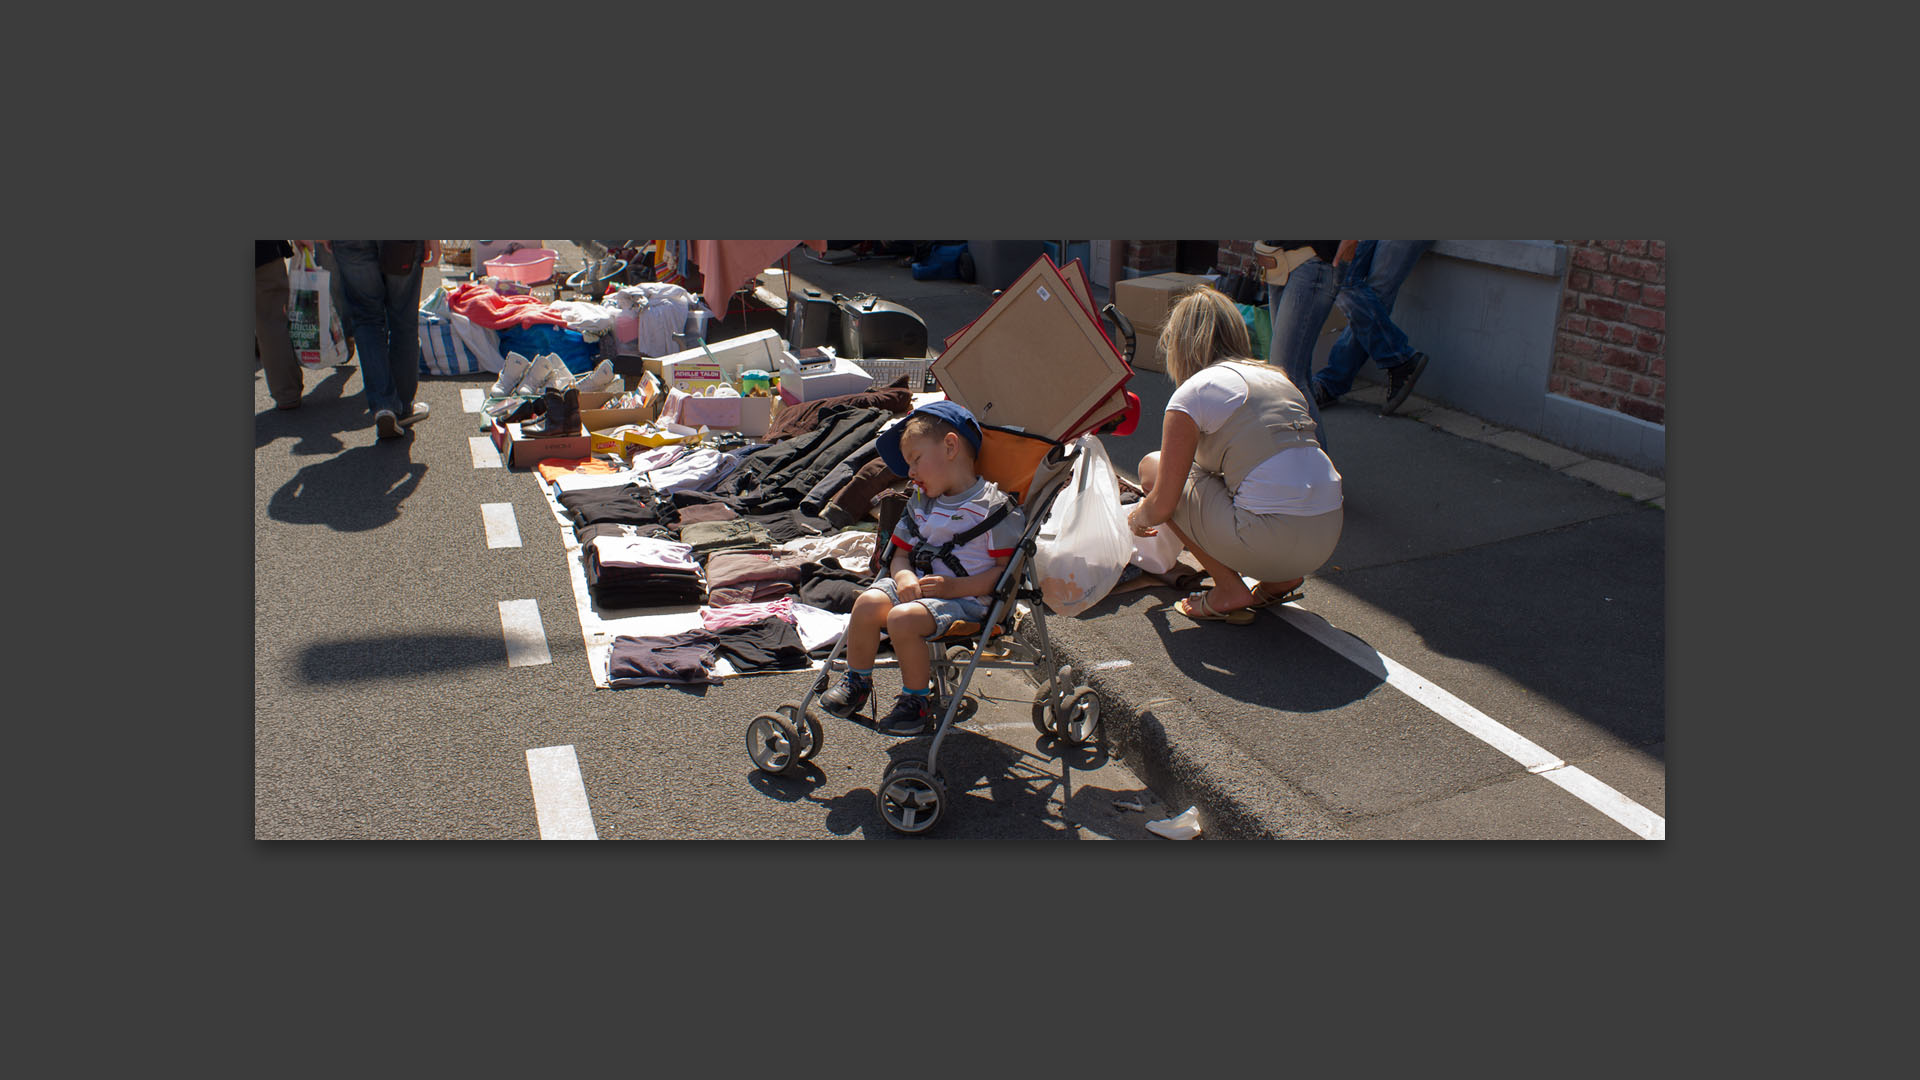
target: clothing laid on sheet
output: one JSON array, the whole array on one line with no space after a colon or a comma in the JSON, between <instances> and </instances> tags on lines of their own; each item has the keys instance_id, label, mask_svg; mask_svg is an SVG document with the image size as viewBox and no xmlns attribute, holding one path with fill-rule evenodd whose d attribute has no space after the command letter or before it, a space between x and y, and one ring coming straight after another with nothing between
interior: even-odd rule
<instances>
[{"instance_id":1,"label":"clothing laid on sheet","mask_svg":"<svg viewBox=\"0 0 1920 1080\"><path fill-rule=\"evenodd\" d=\"M706 598L707 606L714 607L760 603L796 594L794 582L771 580L767 581L755 581L709 589Z\"/></svg>"},{"instance_id":2,"label":"clothing laid on sheet","mask_svg":"<svg viewBox=\"0 0 1920 1080\"><path fill-rule=\"evenodd\" d=\"M620 488L597 489L561 494L557 498L561 506L568 512L576 531L587 525L612 523L638 525L661 525L660 515L653 501L654 491L644 485L630 484Z\"/></svg>"},{"instance_id":3,"label":"clothing laid on sheet","mask_svg":"<svg viewBox=\"0 0 1920 1080\"><path fill-rule=\"evenodd\" d=\"M820 426L822 414L830 410L877 408L896 416L909 412L912 407L912 392L904 387L889 387L805 402L782 410L766 437L770 441L776 441L815 430Z\"/></svg>"},{"instance_id":4,"label":"clothing laid on sheet","mask_svg":"<svg viewBox=\"0 0 1920 1080\"><path fill-rule=\"evenodd\" d=\"M917 489L909 499L901 520L892 531L891 544L897 549L910 551L918 544L938 548L986 520L1003 506L1006 512L990 530L956 547L952 553L967 577L992 571L997 560L1012 556L1024 530L1019 509L991 482L977 476L974 484L962 492L933 499ZM952 567L939 560L931 572L945 576L956 576Z\"/></svg>"},{"instance_id":5,"label":"clothing laid on sheet","mask_svg":"<svg viewBox=\"0 0 1920 1080\"><path fill-rule=\"evenodd\" d=\"M800 582L805 559L793 553L778 551L729 551L714 553L705 564L709 589L729 588L756 582L785 582L791 584Z\"/></svg>"},{"instance_id":6,"label":"clothing laid on sheet","mask_svg":"<svg viewBox=\"0 0 1920 1080\"><path fill-rule=\"evenodd\" d=\"M708 522L697 522L683 527L678 531L682 542L688 544L697 555L737 548L764 549L772 546L773 538L767 529L749 520L737 518L732 520Z\"/></svg>"},{"instance_id":7,"label":"clothing laid on sheet","mask_svg":"<svg viewBox=\"0 0 1920 1080\"><path fill-rule=\"evenodd\" d=\"M691 546L685 543L636 537L613 537L601 536L592 541L591 547L602 566L636 569L680 570L691 571L699 569Z\"/></svg>"},{"instance_id":8,"label":"clothing laid on sheet","mask_svg":"<svg viewBox=\"0 0 1920 1080\"><path fill-rule=\"evenodd\" d=\"M707 503L687 506L677 509L671 522L674 527L679 528L702 522L721 522L735 519L739 516L732 508L722 503Z\"/></svg>"},{"instance_id":9,"label":"clothing laid on sheet","mask_svg":"<svg viewBox=\"0 0 1920 1080\"><path fill-rule=\"evenodd\" d=\"M1316 445L1302 445L1284 449L1254 467L1234 492L1233 505L1256 513L1321 514L1342 506L1341 477L1324 451ZM1249 376L1238 363L1216 363L1201 370L1174 390L1166 409L1183 413L1192 418L1203 435L1218 432L1248 399Z\"/></svg>"},{"instance_id":10,"label":"clothing laid on sheet","mask_svg":"<svg viewBox=\"0 0 1920 1080\"><path fill-rule=\"evenodd\" d=\"M704 628L713 631L748 625L769 617L779 618L789 623L796 623L793 600L787 596L770 602L719 606L703 606L699 613Z\"/></svg>"},{"instance_id":11,"label":"clothing laid on sheet","mask_svg":"<svg viewBox=\"0 0 1920 1080\"><path fill-rule=\"evenodd\" d=\"M712 635L703 630L662 637L619 636L612 642L609 656L608 681L610 687L619 688L653 685L692 685L716 683L710 672L717 658L717 647Z\"/></svg>"},{"instance_id":12,"label":"clothing laid on sheet","mask_svg":"<svg viewBox=\"0 0 1920 1080\"><path fill-rule=\"evenodd\" d=\"M864 563L871 555L877 539L873 532L861 530L848 530L828 535L804 537L776 544L779 549L797 553L816 560L831 556L845 559L854 564Z\"/></svg>"},{"instance_id":13,"label":"clothing laid on sheet","mask_svg":"<svg viewBox=\"0 0 1920 1080\"><path fill-rule=\"evenodd\" d=\"M853 567L844 566L840 559L830 557L803 565L795 591L797 601L839 614L850 614L857 599L873 582L874 575L868 572L863 560L856 561Z\"/></svg>"},{"instance_id":14,"label":"clothing laid on sheet","mask_svg":"<svg viewBox=\"0 0 1920 1080\"><path fill-rule=\"evenodd\" d=\"M636 525L613 523L603 523L582 526L575 530L577 541L584 547L600 536L623 538L639 537L676 542L677 538L666 527L657 525Z\"/></svg>"},{"instance_id":15,"label":"clothing laid on sheet","mask_svg":"<svg viewBox=\"0 0 1920 1080\"><path fill-rule=\"evenodd\" d=\"M713 636L718 655L728 661L737 672L749 672L802 669L810 666L810 659L795 626L777 617L767 617L749 625L708 632Z\"/></svg>"}]
</instances>

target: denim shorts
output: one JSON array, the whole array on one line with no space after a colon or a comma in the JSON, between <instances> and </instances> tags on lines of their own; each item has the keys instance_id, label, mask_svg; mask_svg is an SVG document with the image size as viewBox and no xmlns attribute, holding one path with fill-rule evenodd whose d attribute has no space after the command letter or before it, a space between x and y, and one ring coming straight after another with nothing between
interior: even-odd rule
<instances>
[{"instance_id":1,"label":"denim shorts","mask_svg":"<svg viewBox=\"0 0 1920 1080\"><path fill-rule=\"evenodd\" d=\"M992 597L968 597L964 598L922 598L913 602L922 604L934 618L935 628L932 638L943 637L955 621L983 623L990 613L989 603ZM890 576L882 576L869 587L883 591L896 606L900 603L895 583Z\"/></svg>"}]
</instances>

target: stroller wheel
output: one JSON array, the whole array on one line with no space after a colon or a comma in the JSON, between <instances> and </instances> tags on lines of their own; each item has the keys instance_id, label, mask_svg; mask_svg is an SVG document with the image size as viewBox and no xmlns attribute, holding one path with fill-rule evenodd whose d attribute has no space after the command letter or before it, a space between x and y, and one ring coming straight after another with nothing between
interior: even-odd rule
<instances>
[{"instance_id":1,"label":"stroller wheel","mask_svg":"<svg viewBox=\"0 0 1920 1080\"><path fill-rule=\"evenodd\" d=\"M928 770L925 761L910 759L895 763L886 770L876 792L876 799L881 815L891 829L908 834L919 834L931 828L942 816L948 798L942 778Z\"/></svg>"},{"instance_id":2,"label":"stroller wheel","mask_svg":"<svg viewBox=\"0 0 1920 1080\"><path fill-rule=\"evenodd\" d=\"M800 761L811 760L817 755L824 742L824 728L812 709L803 712L798 702L786 702L776 708L795 730L799 738L797 756Z\"/></svg>"},{"instance_id":3,"label":"stroller wheel","mask_svg":"<svg viewBox=\"0 0 1920 1080\"><path fill-rule=\"evenodd\" d=\"M1100 717L1098 698L1092 688L1083 685L1075 688L1063 713L1058 733L1075 746L1084 746L1095 741L1098 736Z\"/></svg>"},{"instance_id":4,"label":"stroller wheel","mask_svg":"<svg viewBox=\"0 0 1920 1080\"><path fill-rule=\"evenodd\" d=\"M955 713L955 723L965 722L973 718L978 713L979 703L977 698L969 694L961 696L959 705Z\"/></svg>"},{"instance_id":5,"label":"stroller wheel","mask_svg":"<svg viewBox=\"0 0 1920 1080\"><path fill-rule=\"evenodd\" d=\"M793 725L779 712L761 714L749 723L746 733L746 742L749 755L756 768L765 773L791 775L801 759L798 753L800 738Z\"/></svg>"},{"instance_id":6,"label":"stroller wheel","mask_svg":"<svg viewBox=\"0 0 1920 1080\"><path fill-rule=\"evenodd\" d=\"M1034 702L1032 712L1032 721L1037 732L1043 736L1058 736L1060 732L1060 725L1052 694L1044 692Z\"/></svg>"}]
</instances>

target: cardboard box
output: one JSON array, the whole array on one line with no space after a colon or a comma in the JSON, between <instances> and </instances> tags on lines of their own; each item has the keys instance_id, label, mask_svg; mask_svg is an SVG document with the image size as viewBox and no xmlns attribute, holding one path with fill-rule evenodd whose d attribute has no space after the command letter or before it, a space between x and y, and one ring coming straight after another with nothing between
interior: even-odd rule
<instances>
[{"instance_id":1,"label":"cardboard box","mask_svg":"<svg viewBox=\"0 0 1920 1080\"><path fill-rule=\"evenodd\" d=\"M527 438L522 435L522 424L514 423L507 425L509 442L508 463L511 468L530 469L540 461L551 458L575 460L591 457L593 440L583 428L578 434L543 438Z\"/></svg>"},{"instance_id":2,"label":"cardboard box","mask_svg":"<svg viewBox=\"0 0 1920 1080\"><path fill-rule=\"evenodd\" d=\"M711 387L731 384L732 378L724 366L694 351L682 353L662 360L663 382L668 389L680 389L690 394L699 394Z\"/></svg>"},{"instance_id":3,"label":"cardboard box","mask_svg":"<svg viewBox=\"0 0 1920 1080\"><path fill-rule=\"evenodd\" d=\"M1112 293L1113 304L1136 326L1163 326L1173 306L1192 289L1207 284L1203 276L1178 273L1165 273L1114 282Z\"/></svg>"},{"instance_id":4,"label":"cardboard box","mask_svg":"<svg viewBox=\"0 0 1920 1080\"><path fill-rule=\"evenodd\" d=\"M774 402L773 397L717 397L689 396L681 401L678 423L691 428L707 427L711 430L737 431L752 437L764 436L770 429Z\"/></svg>"},{"instance_id":5,"label":"cardboard box","mask_svg":"<svg viewBox=\"0 0 1920 1080\"><path fill-rule=\"evenodd\" d=\"M578 394L583 426L590 432L600 431L624 424L643 424L658 418L662 397L657 395L651 406L642 408L618 409L604 408L605 403L620 395L607 392L582 392Z\"/></svg>"}]
</instances>

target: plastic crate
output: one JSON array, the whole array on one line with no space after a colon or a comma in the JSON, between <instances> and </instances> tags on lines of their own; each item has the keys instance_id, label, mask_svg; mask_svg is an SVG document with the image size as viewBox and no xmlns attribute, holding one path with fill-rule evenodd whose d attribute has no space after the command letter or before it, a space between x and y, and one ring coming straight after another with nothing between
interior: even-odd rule
<instances>
[{"instance_id":1,"label":"plastic crate","mask_svg":"<svg viewBox=\"0 0 1920 1080\"><path fill-rule=\"evenodd\" d=\"M910 377L909 389L917 393L931 390L929 374L932 359L884 359L862 358L855 362L872 376L871 388L883 388L904 374Z\"/></svg>"},{"instance_id":2,"label":"plastic crate","mask_svg":"<svg viewBox=\"0 0 1920 1080\"><path fill-rule=\"evenodd\" d=\"M484 266L489 274L500 278L532 284L546 282L552 277L559 252L543 249L521 249L486 260Z\"/></svg>"}]
</instances>

